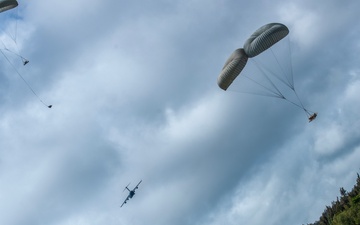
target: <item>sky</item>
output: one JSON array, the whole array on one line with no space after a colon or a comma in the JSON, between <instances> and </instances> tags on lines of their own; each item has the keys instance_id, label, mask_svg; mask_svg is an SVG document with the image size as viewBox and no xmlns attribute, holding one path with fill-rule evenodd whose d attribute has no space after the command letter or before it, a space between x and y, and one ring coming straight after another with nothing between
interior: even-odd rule
<instances>
[{"instance_id":1,"label":"sky","mask_svg":"<svg viewBox=\"0 0 360 225\"><path fill-rule=\"evenodd\" d=\"M253 225L300 224L312 223L318 220L327 205L336 200L341 186L350 191L355 183L360 167L360 79L359 52L360 48L359 1L312 0L274 1L195 0L149 1L107 0L77 1L19 0L19 7L0 14L2 47L0 78L0 224L15 225L50 225L119 224L196 225L249 224ZM305 107L319 115L311 124L302 109L281 99L241 93L244 90L224 91L217 86L217 78L227 59L235 49L241 48L248 37L261 26L273 22L284 23L291 30L288 39L292 50L284 58L290 58L296 90ZM142 179L136 195L120 208L128 193L124 189L127 184L132 188ZM17 56L3 49L7 47L29 59L30 63L24 67Z\"/></svg>"}]
</instances>

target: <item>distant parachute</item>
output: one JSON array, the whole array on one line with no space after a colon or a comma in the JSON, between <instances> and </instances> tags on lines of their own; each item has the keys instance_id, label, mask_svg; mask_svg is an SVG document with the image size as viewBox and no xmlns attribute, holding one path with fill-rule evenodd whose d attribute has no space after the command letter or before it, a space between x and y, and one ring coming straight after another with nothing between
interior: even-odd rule
<instances>
[{"instance_id":1,"label":"distant parachute","mask_svg":"<svg viewBox=\"0 0 360 225\"><path fill-rule=\"evenodd\" d=\"M4 51L9 52L18 57L21 58L22 62L24 66L29 63L29 60L28 60L22 56L16 51L9 48L7 46L3 41L4 40L0 40L4 47L5 48L0 48L0 52L14 69L18 75L24 82L29 89L39 100L39 101L47 107L51 109L52 105L48 105L44 103L42 99L41 99L30 85L24 78L17 69L11 61L4 52ZM2 13L6 11L14 8L18 6L18 2L15 0L0 0L0 13ZM16 46L16 32L15 30L15 35L12 37L8 34ZM15 26L17 29L17 22L16 20L16 26Z\"/></svg>"},{"instance_id":2,"label":"distant parachute","mask_svg":"<svg viewBox=\"0 0 360 225\"><path fill-rule=\"evenodd\" d=\"M0 13L16 7L18 6L18 2L15 0L0 0Z\"/></svg>"},{"instance_id":3,"label":"distant parachute","mask_svg":"<svg viewBox=\"0 0 360 225\"><path fill-rule=\"evenodd\" d=\"M243 71L249 59L253 59L261 74L266 78L265 80L270 84L270 88L263 84L255 80L251 77L245 77L247 78L270 93L271 94L260 94L268 96L280 98L286 100L291 103L304 110L308 117L314 116L314 112L307 110L303 105L295 90L295 88L292 77L292 68L290 73L291 79L285 72L280 64L279 59L276 58L276 54L272 53L273 57L275 57L274 64L278 64L280 74L274 72L267 68L257 61L257 56L268 51L272 51L271 48L289 34L289 30L285 25L278 23L269 23L256 30L245 42L244 46L234 51L230 57L227 60L217 80L218 86L222 89L226 91ZM286 98L269 76L274 76L293 91L299 103L297 103ZM285 73L282 78L281 73Z\"/></svg>"},{"instance_id":4,"label":"distant parachute","mask_svg":"<svg viewBox=\"0 0 360 225\"><path fill-rule=\"evenodd\" d=\"M9 52L18 57L21 59L24 66L28 63L29 63L29 60L28 60L21 55L19 54L17 44L17 23L18 19L15 19L15 27L13 33L14 34L10 34L13 32L9 32L3 31L3 32L6 36L12 40L12 45L14 45L13 48L9 47L8 46L9 43L4 42L2 39L0 40L3 46L2 50ZM14 8L18 6L18 2L15 0L0 0L0 13L1 13ZM18 10L11 16L17 18L18 16Z\"/></svg>"}]
</instances>

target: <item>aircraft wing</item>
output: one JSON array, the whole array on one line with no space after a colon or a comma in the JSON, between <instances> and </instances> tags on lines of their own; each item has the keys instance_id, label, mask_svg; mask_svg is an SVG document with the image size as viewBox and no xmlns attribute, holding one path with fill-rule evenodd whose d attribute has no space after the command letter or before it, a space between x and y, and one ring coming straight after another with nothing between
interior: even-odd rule
<instances>
[{"instance_id":1,"label":"aircraft wing","mask_svg":"<svg viewBox=\"0 0 360 225\"><path fill-rule=\"evenodd\" d=\"M136 185L137 186L133 189L136 190L142 181L141 179L140 182Z\"/></svg>"},{"instance_id":2,"label":"aircraft wing","mask_svg":"<svg viewBox=\"0 0 360 225\"><path fill-rule=\"evenodd\" d=\"M126 204L129 199L129 195L125 200L120 207L121 207L125 204Z\"/></svg>"}]
</instances>

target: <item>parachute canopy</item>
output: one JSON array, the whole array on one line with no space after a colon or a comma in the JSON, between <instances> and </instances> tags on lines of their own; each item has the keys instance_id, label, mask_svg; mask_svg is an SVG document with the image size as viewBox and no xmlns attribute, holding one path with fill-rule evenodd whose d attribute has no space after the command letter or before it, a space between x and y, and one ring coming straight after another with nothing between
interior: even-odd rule
<instances>
[{"instance_id":1,"label":"parachute canopy","mask_svg":"<svg viewBox=\"0 0 360 225\"><path fill-rule=\"evenodd\" d=\"M18 6L18 2L15 0L0 0L0 13L16 7Z\"/></svg>"},{"instance_id":2,"label":"parachute canopy","mask_svg":"<svg viewBox=\"0 0 360 225\"><path fill-rule=\"evenodd\" d=\"M287 27L285 25L278 23L271 23L265 25L261 27L252 34L247 40L244 45L244 50L247 56L251 58L258 55L269 48L276 43L288 35L289 31Z\"/></svg>"},{"instance_id":3,"label":"parachute canopy","mask_svg":"<svg viewBox=\"0 0 360 225\"><path fill-rule=\"evenodd\" d=\"M283 48L283 40L289 33L289 29L284 25L280 23L269 23L256 30L245 42L242 48L236 49L227 60L217 80L218 86L225 91L231 87L236 86L235 81L241 81L241 84L246 87L253 88L253 85L244 85L244 81L243 77L247 79L265 91L265 93L260 90L259 92L252 89L245 93L255 94L283 99L304 110L309 118L309 122L315 119L317 114L306 109L300 99L295 89L292 69L291 66L291 57L286 58L284 62L279 57L280 56L276 50L287 50ZM290 100L288 94L284 94L286 90L286 93L293 92L293 97L296 100ZM251 70L253 64L258 69L257 73ZM291 54L290 42L284 42L289 44L287 48ZM285 61L286 63L289 58L289 66L283 65ZM246 66L248 60L250 65ZM275 46L273 46L280 41L282 41ZM273 59L268 58L270 55ZM250 76L247 74L251 71Z\"/></svg>"},{"instance_id":4,"label":"parachute canopy","mask_svg":"<svg viewBox=\"0 0 360 225\"><path fill-rule=\"evenodd\" d=\"M232 53L232 54L228 59L225 64L222 71L219 76L217 81L220 88L224 90L228 90L227 89L240 73L246 65L248 58L244 51L244 49L240 48L236 50Z\"/></svg>"},{"instance_id":5,"label":"parachute canopy","mask_svg":"<svg viewBox=\"0 0 360 225\"><path fill-rule=\"evenodd\" d=\"M226 62L219 76L217 82L219 87L224 90L227 90L228 88L241 72L244 68L249 58L256 56L268 49L282 39L289 33L289 29L285 25L278 23L270 23L261 27L252 34L246 41L243 49L241 48L235 50Z\"/></svg>"}]
</instances>

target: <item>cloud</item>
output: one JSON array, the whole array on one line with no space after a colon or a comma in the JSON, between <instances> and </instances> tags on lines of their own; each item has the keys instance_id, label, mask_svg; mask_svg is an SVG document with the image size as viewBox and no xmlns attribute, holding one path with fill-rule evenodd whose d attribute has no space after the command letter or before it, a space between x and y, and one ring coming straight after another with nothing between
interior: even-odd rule
<instances>
[{"instance_id":1,"label":"cloud","mask_svg":"<svg viewBox=\"0 0 360 225\"><path fill-rule=\"evenodd\" d=\"M352 24L357 15L350 10L352 7L356 7L357 3L352 1L348 4L340 4L335 1L330 1L325 5L319 2L314 3L309 1L307 4L299 4L296 2L287 3L282 5L278 8L278 13L283 20L290 26L293 39L299 44L300 44L302 49L307 50L316 49L316 45L320 45L325 40L330 39L334 36L341 36L351 32L353 28ZM333 15L344 15L345 16L337 17ZM341 39L336 39L336 41L342 42ZM349 26L344 26L344 24L349 24Z\"/></svg>"},{"instance_id":2,"label":"cloud","mask_svg":"<svg viewBox=\"0 0 360 225\"><path fill-rule=\"evenodd\" d=\"M344 137L344 131L338 126L334 124L329 127L327 127L322 130L318 132L315 142L314 151L320 154L331 154L337 151L341 147L342 147L345 142Z\"/></svg>"},{"instance_id":3,"label":"cloud","mask_svg":"<svg viewBox=\"0 0 360 225\"><path fill-rule=\"evenodd\" d=\"M30 57L30 64L20 70L42 99L55 106L50 110L45 107L19 82L15 83L8 65L2 72L0 135L0 206L5 209L0 216L0 224L149 224L237 224L241 223L260 224L299 223L314 222L329 203L337 196L340 185L348 188L353 185L359 150L358 83L358 71L356 50L359 46L356 23L358 3L353 1L348 5L337 3L316 3L244 2L224 1L210 4L199 1L164 2L98 1L91 2L79 1L72 3L35 1L20 4L22 20L18 21L21 51ZM221 91L216 84L216 79L226 59L233 50L242 46L244 41L255 29L268 22L285 22L294 34L294 77L299 94L305 105L319 113L319 117L309 124L303 112L293 105L278 99ZM134 198L123 208L119 208L127 193L122 191L127 184L135 185L140 179L144 180ZM343 16L335 17L335 11Z\"/></svg>"}]
</instances>

